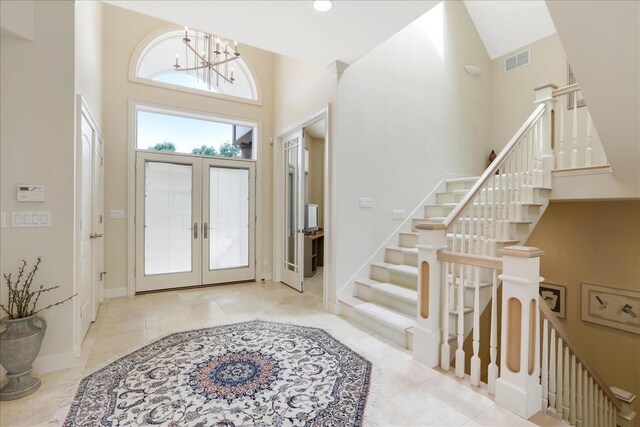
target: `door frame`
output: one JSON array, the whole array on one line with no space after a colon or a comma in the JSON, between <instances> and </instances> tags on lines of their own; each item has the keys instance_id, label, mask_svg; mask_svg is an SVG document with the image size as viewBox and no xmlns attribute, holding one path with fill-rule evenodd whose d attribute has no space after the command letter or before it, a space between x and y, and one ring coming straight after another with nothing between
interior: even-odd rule
<instances>
[{"instance_id":1,"label":"door frame","mask_svg":"<svg viewBox=\"0 0 640 427\"><path fill-rule=\"evenodd\" d=\"M104 149L104 139L100 129L88 105L82 95L76 94L76 117L75 124L76 128L75 143L75 173L74 192L75 196L74 205L74 251L73 260L74 281L73 285L74 293L79 293L81 268L80 249L81 242L80 219L82 215L82 187L81 182L82 160L82 120L85 118L94 131L92 145L92 170L95 163L93 156L95 152L95 144L100 143ZM84 338L81 334L81 321L80 317L81 305L80 298L73 298L73 351L76 356L80 356L82 343ZM92 281L91 287L92 293L91 297L92 317L93 322L97 314L97 306L103 301L104 293L104 282L96 282ZM92 187L92 210L96 201L94 177L92 173L91 183ZM104 187L101 185L100 206L103 210L104 204ZM99 265L104 266L104 251L98 255L102 257L99 261ZM92 264L91 269L93 270L93 244L92 247ZM92 221L91 227L93 231L95 225ZM104 211L102 213L104 226ZM92 211L92 220L94 216Z\"/></svg>"},{"instance_id":2,"label":"door frame","mask_svg":"<svg viewBox=\"0 0 640 427\"><path fill-rule=\"evenodd\" d=\"M263 153L262 140L263 124L261 120L244 118L215 112L193 109L176 105L160 104L128 97L128 141L127 192L126 214L127 228L127 284L126 288L109 289L105 296L109 298L127 296L134 296L136 292L136 279L135 275L136 263L135 253L136 243L135 218L136 196L136 174L135 167L137 147L137 109L162 112L179 116L213 120L218 122L249 126L254 128L256 142L253 147L256 180L255 185L255 211L257 215L255 227L255 257L256 261L255 280L258 281L266 276L263 270L264 259L262 238L264 223L264 215L260 215L263 211L263 175L265 174L262 159ZM190 155L186 154L175 153L175 155Z\"/></svg>"},{"instance_id":3,"label":"door frame","mask_svg":"<svg viewBox=\"0 0 640 427\"><path fill-rule=\"evenodd\" d=\"M331 104L327 102L325 106L277 130L274 139L273 162L274 194L273 233L273 253L274 257L273 268L273 282L281 282L282 251L284 246L284 213L283 209L284 199L284 161L279 154L283 151L284 138L293 132L308 126L320 120L325 120L325 146L323 163L324 171L323 185L324 189L324 203L323 214L325 231L324 235L323 304L324 308L335 313L337 309L329 303L336 298L330 298L330 293L336 291L330 287L335 262L334 231L334 218L333 211L335 203L331 195L335 194L332 174L333 164L332 158L333 154L331 127Z\"/></svg>"}]
</instances>

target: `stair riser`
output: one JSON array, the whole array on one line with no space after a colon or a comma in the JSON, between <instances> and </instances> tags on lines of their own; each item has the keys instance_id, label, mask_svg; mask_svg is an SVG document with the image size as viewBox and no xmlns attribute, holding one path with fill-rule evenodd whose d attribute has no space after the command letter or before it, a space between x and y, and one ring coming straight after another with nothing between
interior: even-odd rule
<instances>
[{"instance_id":1,"label":"stair riser","mask_svg":"<svg viewBox=\"0 0 640 427\"><path fill-rule=\"evenodd\" d=\"M418 243L418 237L417 235L413 235L402 233L401 233L399 237L399 242L398 242L400 247L412 248L416 246Z\"/></svg>"},{"instance_id":2,"label":"stair riser","mask_svg":"<svg viewBox=\"0 0 640 427\"><path fill-rule=\"evenodd\" d=\"M447 192L450 192L458 190L468 190L472 188L475 183L475 179L471 181L447 181L445 184L446 188L445 186Z\"/></svg>"},{"instance_id":3,"label":"stair riser","mask_svg":"<svg viewBox=\"0 0 640 427\"><path fill-rule=\"evenodd\" d=\"M356 282L356 296L361 299L365 301L371 301L372 299L372 291L370 286L365 285L361 283Z\"/></svg>"},{"instance_id":4,"label":"stair riser","mask_svg":"<svg viewBox=\"0 0 640 427\"><path fill-rule=\"evenodd\" d=\"M388 278L387 282L413 290L417 290L417 278L416 276L404 274L392 271L388 271Z\"/></svg>"},{"instance_id":5,"label":"stair riser","mask_svg":"<svg viewBox=\"0 0 640 427\"><path fill-rule=\"evenodd\" d=\"M380 267L375 265L371 265L371 270L370 276L371 278L380 282L389 283L389 273L387 269L383 267Z\"/></svg>"},{"instance_id":6,"label":"stair riser","mask_svg":"<svg viewBox=\"0 0 640 427\"><path fill-rule=\"evenodd\" d=\"M378 321L375 319L356 312L355 315L355 321L364 328L404 348L408 348L409 342L406 332L397 330L389 327L383 323Z\"/></svg>"},{"instance_id":7,"label":"stair riser","mask_svg":"<svg viewBox=\"0 0 640 427\"><path fill-rule=\"evenodd\" d=\"M372 301L381 305L385 306L402 313L413 317L417 317L417 303L415 302L411 303L407 301L395 298L384 293L379 292L373 289L371 294L372 296Z\"/></svg>"},{"instance_id":8,"label":"stair riser","mask_svg":"<svg viewBox=\"0 0 640 427\"><path fill-rule=\"evenodd\" d=\"M401 251L387 248L385 251L385 262L395 264L399 264L417 267L418 259L417 253L408 253Z\"/></svg>"}]
</instances>

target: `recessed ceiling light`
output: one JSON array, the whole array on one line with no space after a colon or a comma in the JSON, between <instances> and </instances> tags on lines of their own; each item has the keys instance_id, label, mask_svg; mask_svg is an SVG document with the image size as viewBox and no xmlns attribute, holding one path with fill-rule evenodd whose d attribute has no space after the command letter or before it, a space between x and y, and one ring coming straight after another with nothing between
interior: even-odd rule
<instances>
[{"instance_id":1,"label":"recessed ceiling light","mask_svg":"<svg viewBox=\"0 0 640 427\"><path fill-rule=\"evenodd\" d=\"M313 2L313 6L315 10L322 12L325 12L331 9L332 5L332 1L325 1L317 0Z\"/></svg>"}]
</instances>

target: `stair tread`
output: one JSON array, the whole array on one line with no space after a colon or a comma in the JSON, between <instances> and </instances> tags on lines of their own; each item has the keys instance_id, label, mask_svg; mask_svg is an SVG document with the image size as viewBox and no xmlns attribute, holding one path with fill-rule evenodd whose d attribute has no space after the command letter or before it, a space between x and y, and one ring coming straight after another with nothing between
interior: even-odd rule
<instances>
[{"instance_id":1,"label":"stair tread","mask_svg":"<svg viewBox=\"0 0 640 427\"><path fill-rule=\"evenodd\" d=\"M466 314L473 312L473 308L471 307L465 306L463 310L463 313ZM449 311L449 314L456 315L458 315L458 309L456 308L451 308L447 311Z\"/></svg>"},{"instance_id":2,"label":"stair tread","mask_svg":"<svg viewBox=\"0 0 640 427\"><path fill-rule=\"evenodd\" d=\"M392 297L408 302L413 303L417 303L417 292L413 290L407 289L407 288L389 283L380 283L370 286L374 292L379 292Z\"/></svg>"},{"instance_id":3,"label":"stair tread","mask_svg":"<svg viewBox=\"0 0 640 427\"><path fill-rule=\"evenodd\" d=\"M339 296L338 301L347 305L353 308L354 308L358 305L364 304L367 303L366 301L354 296Z\"/></svg>"},{"instance_id":4,"label":"stair tread","mask_svg":"<svg viewBox=\"0 0 640 427\"><path fill-rule=\"evenodd\" d=\"M418 233L416 232L401 232L398 234L402 235L417 236L418 236Z\"/></svg>"},{"instance_id":5,"label":"stair tread","mask_svg":"<svg viewBox=\"0 0 640 427\"><path fill-rule=\"evenodd\" d=\"M371 286L382 283L382 282L369 278L365 279L357 279L355 282L363 285L371 287Z\"/></svg>"},{"instance_id":6,"label":"stair tread","mask_svg":"<svg viewBox=\"0 0 640 427\"><path fill-rule=\"evenodd\" d=\"M406 331L406 329L416 326L416 321L396 311L379 305L374 303L365 303L354 306L354 310L359 313L370 318L372 318L380 322L393 329L400 331Z\"/></svg>"},{"instance_id":7,"label":"stair tread","mask_svg":"<svg viewBox=\"0 0 640 427\"><path fill-rule=\"evenodd\" d=\"M396 251L400 251L404 253L415 254L419 253L418 252L418 248L414 247L408 248L410 247L392 246L387 246L386 249Z\"/></svg>"},{"instance_id":8,"label":"stair tread","mask_svg":"<svg viewBox=\"0 0 640 427\"><path fill-rule=\"evenodd\" d=\"M374 262L370 264L371 266L378 267L386 269L388 269L391 267L395 267L400 265L401 264L396 264L385 262Z\"/></svg>"},{"instance_id":9,"label":"stair tread","mask_svg":"<svg viewBox=\"0 0 640 427\"><path fill-rule=\"evenodd\" d=\"M453 178L447 179L446 178L445 183L450 183L469 182L473 182L477 181L479 177L477 176L473 176L475 177L467 177Z\"/></svg>"},{"instance_id":10,"label":"stair tread","mask_svg":"<svg viewBox=\"0 0 640 427\"><path fill-rule=\"evenodd\" d=\"M418 273L418 269L419 268L406 265L402 265L391 264L389 265L388 270L398 273L407 275L416 276L417 278Z\"/></svg>"}]
</instances>

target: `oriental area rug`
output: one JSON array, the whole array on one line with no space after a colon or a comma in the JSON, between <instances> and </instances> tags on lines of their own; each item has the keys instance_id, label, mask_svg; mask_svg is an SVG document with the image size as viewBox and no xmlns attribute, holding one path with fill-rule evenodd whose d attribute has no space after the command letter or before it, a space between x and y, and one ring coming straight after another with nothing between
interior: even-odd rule
<instances>
[{"instance_id":1,"label":"oriental area rug","mask_svg":"<svg viewBox=\"0 0 640 427\"><path fill-rule=\"evenodd\" d=\"M362 426L370 390L372 366L370 362L321 329L259 320L176 333L157 340L110 363L84 378L80 383L63 426L217 426L221 427L260 426Z\"/></svg>"}]
</instances>

